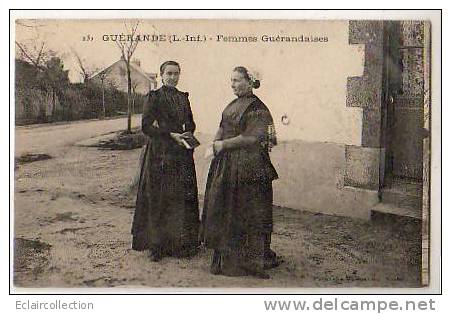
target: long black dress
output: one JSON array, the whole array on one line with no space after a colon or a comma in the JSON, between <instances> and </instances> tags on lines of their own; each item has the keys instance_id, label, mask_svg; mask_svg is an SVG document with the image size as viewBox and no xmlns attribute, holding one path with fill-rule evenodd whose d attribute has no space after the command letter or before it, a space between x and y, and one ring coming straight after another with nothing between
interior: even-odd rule
<instances>
[{"instance_id":1,"label":"long black dress","mask_svg":"<svg viewBox=\"0 0 451 314\"><path fill-rule=\"evenodd\" d=\"M170 132L182 133L195 131L195 127L188 97L188 93L181 92L174 88L165 86L155 91L151 91L148 96L148 101L145 105L142 120L142 130L148 137L148 142L142 164L135 210L132 227L133 242L131 247L135 250L160 250L160 254L181 257L194 255L198 244L199 214L197 182L192 150L188 150L176 143L170 136Z\"/></svg>"},{"instance_id":2,"label":"long black dress","mask_svg":"<svg viewBox=\"0 0 451 314\"><path fill-rule=\"evenodd\" d=\"M212 160L208 176L203 214L204 234L207 247L214 249L214 254L211 269L212 273L234 276L252 274L252 270L268 268L274 263L275 253L269 248L273 224L272 217L272 206L273 196L272 183L278 176L270 160L268 150L268 128L273 127L273 120L268 109L257 96L251 94L236 99L229 104L223 112L221 124L222 136L218 140L228 139L239 135L256 137L258 141L255 145L223 151Z\"/></svg>"}]
</instances>

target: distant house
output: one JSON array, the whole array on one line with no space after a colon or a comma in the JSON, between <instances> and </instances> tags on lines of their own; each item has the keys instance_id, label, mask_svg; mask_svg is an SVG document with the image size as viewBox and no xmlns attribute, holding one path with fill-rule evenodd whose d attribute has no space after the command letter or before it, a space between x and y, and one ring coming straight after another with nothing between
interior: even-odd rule
<instances>
[{"instance_id":1,"label":"distant house","mask_svg":"<svg viewBox=\"0 0 451 314\"><path fill-rule=\"evenodd\" d=\"M126 62L121 58L121 59L91 76L90 81L100 84L104 83L112 84L117 89L126 93L128 88ZM136 59L131 61L130 65L132 84L132 91L137 94L145 95L151 90L156 89L157 83L156 79L157 75L156 73L145 73L140 66L140 61Z\"/></svg>"}]
</instances>

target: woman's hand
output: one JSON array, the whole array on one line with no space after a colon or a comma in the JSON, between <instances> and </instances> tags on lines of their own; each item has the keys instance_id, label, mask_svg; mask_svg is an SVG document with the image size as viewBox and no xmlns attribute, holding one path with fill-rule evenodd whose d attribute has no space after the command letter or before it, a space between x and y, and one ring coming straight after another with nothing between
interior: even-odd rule
<instances>
[{"instance_id":1,"label":"woman's hand","mask_svg":"<svg viewBox=\"0 0 451 314\"><path fill-rule=\"evenodd\" d=\"M214 154L215 156L221 153L224 149L224 142L219 140L218 141L214 141L213 144L213 148Z\"/></svg>"},{"instance_id":2,"label":"woman's hand","mask_svg":"<svg viewBox=\"0 0 451 314\"><path fill-rule=\"evenodd\" d=\"M171 138L175 140L177 144L182 146L185 147L182 141L184 138L184 134L176 133L171 132L170 134Z\"/></svg>"}]
</instances>

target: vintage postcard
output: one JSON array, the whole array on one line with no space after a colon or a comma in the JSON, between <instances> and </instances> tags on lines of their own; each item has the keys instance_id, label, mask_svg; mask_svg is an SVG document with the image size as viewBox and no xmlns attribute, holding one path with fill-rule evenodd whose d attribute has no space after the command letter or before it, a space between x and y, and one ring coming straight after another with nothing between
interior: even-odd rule
<instances>
[{"instance_id":1,"label":"vintage postcard","mask_svg":"<svg viewBox=\"0 0 451 314\"><path fill-rule=\"evenodd\" d=\"M430 284L430 235L431 99L431 23L427 20L376 20L360 19L334 20L274 19L126 18L81 18L12 18L14 91L11 107L14 118L14 202L12 212L13 288L103 288L108 287L187 288L223 288L422 288Z\"/></svg>"}]
</instances>

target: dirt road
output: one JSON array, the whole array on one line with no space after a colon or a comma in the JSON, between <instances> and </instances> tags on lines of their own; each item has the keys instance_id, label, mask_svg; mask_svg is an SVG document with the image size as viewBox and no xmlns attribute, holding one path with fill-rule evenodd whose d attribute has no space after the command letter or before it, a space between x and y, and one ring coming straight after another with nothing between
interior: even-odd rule
<instances>
[{"instance_id":1,"label":"dirt road","mask_svg":"<svg viewBox=\"0 0 451 314\"><path fill-rule=\"evenodd\" d=\"M127 126L127 122L126 118L119 118L115 119L79 121L68 123L40 124L38 125L22 126L16 127L15 136L15 153L16 157L26 153L39 153L44 152L49 153L56 152L60 152L62 148L69 146L81 140L116 131L124 130ZM134 115L132 119L132 127L140 126L141 122L141 115Z\"/></svg>"},{"instance_id":2,"label":"dirt road","mask_svg":"<svg viewBox=\"0 0 451 314\"><path fill-rule=\"evenodd\" d=\"M235 278L211 275L209 271L210 252L203 252L191 260L167 258L158 263L149 262L145 254L130 250L130 228L136 192L130 190L130 183L137 170L140 150L118 151L108 151L75 145L82 140L123 129L125 125L125 119L81 122L68 124L21 127L16 128L16 157L26 153L48 153L51 159L22 164L16 169L14 177L14 220L16 244L14 283L21 287L115 287L119 286L172 287L351 287L356 286L415 287L419 285L421 242L421 227L419 223L408 219L388 219L380 217L371 222L297 211L275 207L275 228L273 240L273 249L284 257L286 262L276 269L270 271L271 279L263 280L249 277ZM139 124L139 118L135 118L134 125Z\"/></svg>"}]
</instances>

